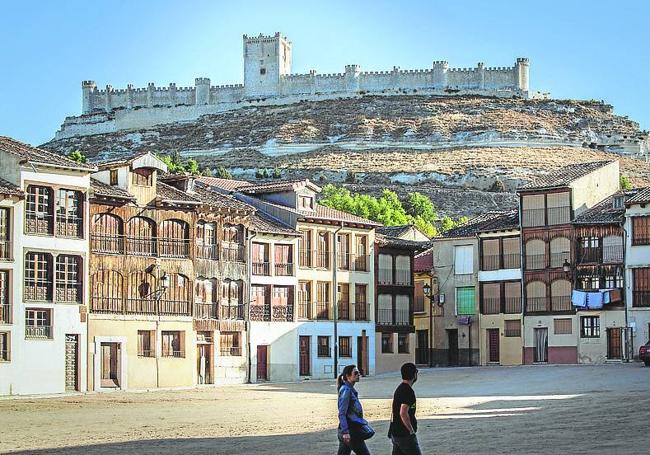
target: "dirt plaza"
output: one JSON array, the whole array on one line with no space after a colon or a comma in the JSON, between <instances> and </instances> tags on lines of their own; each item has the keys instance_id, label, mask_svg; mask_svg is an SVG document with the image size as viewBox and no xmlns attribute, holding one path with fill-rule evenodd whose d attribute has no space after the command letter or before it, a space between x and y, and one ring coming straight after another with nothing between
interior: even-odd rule
<instances>
[{"instance_id":1,"label":"dirt plaza","mask_svg":"<svg viewBox=\"0 0 650 455\"><path fill-rule=\"evenodd\" d=\"M122 392L41 398L0 399L0 452L31 454L235 454L243 453L272 454L331 454L336 452L336 394L333 380L285 384L244 385L143 393ZM599 453L634 454L649 453L648 423L650 419L650 370L637 363L597 366L546 366L438 369L422 370L415 388L417 395L418 436L425 453ZM366 416L378 433L368 444L374 454L390 453L390 444L386 436L392 392L399 380L396 374L363 379L358 388Z\"/></svg>"}]
</instances>

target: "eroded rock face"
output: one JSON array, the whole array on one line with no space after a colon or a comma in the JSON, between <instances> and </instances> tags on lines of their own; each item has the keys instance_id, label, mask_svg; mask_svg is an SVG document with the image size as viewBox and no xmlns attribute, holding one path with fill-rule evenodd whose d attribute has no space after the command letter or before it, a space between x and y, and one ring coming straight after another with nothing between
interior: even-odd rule
<instances>
[{"instance_id":1,"label":"eroded rock face","mask_svg":"<svg viewBox=\"0 0 650 455\"><path fill-rule=\"evenodd\" d=\"M359 189L374 192L390 185L400 192L423 191L430 195L443 213L454 215L474 214L488 208L506 208L515 205L515 188L540 174L567 164L620 157L622 173L628 175L636 185L650 184L650 165L634 158L647 152L649 141L635 122L612 114L612 107L603 103L553 100L533 100L473 97L441 97L411 96L389 97L368 96L360 98L298 103L293 105L252 108L203 117L191 122L161 125L147 129L64 139L47 143L43 147L61 152L80 150L89 157L106 158L139 151L150 151L165 154L176 151L211 168L223 166L232 170L236 178L255 179L256 171L263 168L280 168L284 177L306 177L320 183L357 183Z\"/></svg>"}]
</instances>

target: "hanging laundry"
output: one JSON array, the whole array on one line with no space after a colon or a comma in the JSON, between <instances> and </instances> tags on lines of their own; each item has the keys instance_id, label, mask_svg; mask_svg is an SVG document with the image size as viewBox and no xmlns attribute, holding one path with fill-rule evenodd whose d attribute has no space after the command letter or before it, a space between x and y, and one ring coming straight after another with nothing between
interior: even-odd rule
<instances>
[{"instance_id":1,"label":"hanging laundry","mask_svg":"<svg viewBox=\"0 0 650 455\"><path fill-rule=\"evenodd\" d=\"M609 304L611 300L610 293L611 290L607 289L609 290L600 290L600 292L602 296L602 300L603 304Z\"/></svg>"},{"instance_id":2,"label":"hanging laundry","mask_svg":"<svg viewBox=\"0 0 650 455\"><path fill-rule=\"evenodd\" d=\"M599 292L590 292L588 293L587 294L587 305L588 309L602 309L603 307L603 297L601 293Z\"/></svg>"},{"instance_id":3,"label":"hanging laundry","mask_svg":"<svg viewBox=\"0 0 650 455\"><path fill-rule=\"evenodd\" d=\"M586 308L587 306L587 293L577 290L573 290L572 293L572 302L573 306L580 308Z\"/></svg>"},{"instance_id":4,"label":"hanging laundry","mask_svg":"<svg viewBox=\"0 0 650 455\"><path fill-rule=\"evenodd\" d=\"M610 291L610 303L615 303L622 302L623 299L621 289L613 289L611 290Z\"/></svg>"}]
</instances>

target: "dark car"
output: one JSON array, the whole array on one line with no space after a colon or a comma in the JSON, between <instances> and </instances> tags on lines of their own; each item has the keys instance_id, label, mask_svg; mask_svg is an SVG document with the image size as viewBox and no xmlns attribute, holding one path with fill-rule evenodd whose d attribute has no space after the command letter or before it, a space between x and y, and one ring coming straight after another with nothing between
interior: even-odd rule
<instances>
[{"instance_id":1,"label":"dark car","mask_svg":"<svg viewBox=\"0 0 650 455\"><path fill-rule=\"evenodd\" d=\"M650 339L646 344L640 347L639 352L639 359L645 362L645 366L650 366Z\"/></svg>"}]
</instances>

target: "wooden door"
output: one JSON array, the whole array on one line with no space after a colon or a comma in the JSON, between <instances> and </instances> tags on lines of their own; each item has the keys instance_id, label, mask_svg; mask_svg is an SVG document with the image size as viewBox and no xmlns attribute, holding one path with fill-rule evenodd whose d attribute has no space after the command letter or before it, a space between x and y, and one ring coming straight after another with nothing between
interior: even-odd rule
<instances>
[{"instance_id":1,"label":"wooden door","mask_svg":"<svg viewBox=\"0 0 650 455\"><path fill-rule=\"evenodd\" d=\"M265 381L269 380L268 373L268 345L257 345L257 381Z\"/></svg>"},{"instance_id":2,"label":"wooden door","mask_svg":"<svg viewBox=\"0 0 650 455\"><path fill-rule=\"evenodd\" d=\"M310 336L299 336L299 376L311 376L310 367Z\"/></svg>"},{"instance_id":3,"label":"wooden door","mask_svg":"<svg viewBox=\"0 0 650 455\"><path fill-rule=\"evenodd\" d=\"M458 366L459 359L458 342L458 329L447 329L448 343L449 348L448 349L448 366Z\"/></svg>"},{"instance_id":4,"label":"wooden door","mask_svg":"<svg viewBox=\"0 0 650 455\"><path fill-rule=\"evenodd\" d=\"M608 359L612 359L619 360L622 358L622 341L622 328L611 328L607 330L607 347L608 345L607 355Z\"/></svg>"},{"instance_id":5,"label":"wooden door","mask_svg":"<svg viewBox=\"0 0 650 455\"><path fill-rule=\"evenodd\" d=\"M417 336L416 359L416 363L419 364L424 365L428 364L429 343L428 330L417 330Z\"/></svg>"},{"instance_id":6,"label":"wooden door","mask_svg":"<svg viewBox=\"0 0 650 455\"><path fill-rule=\"evenodd\" d=\"M119 343L101 343L102 368L101 375L101 387L119 387Z\"/></svg>"},{"instance_id":7,"label":"wooden door","mask_svg":"<svg viewBox=\"0 0 650 455\"><path fill-rule=\"evenodd\" d=\"M488 363L500 363L499 340L499 329L487 329L488 351Z\"/></svg>"},{"instance_id":8,"label":"wooden door","mask_svg":"<svg viewBox=\"0 0 650 455\"><path fill-rule=\"evenodd\" d=\"M197 380L198 384L213 384L212 377L212 345L208 344L197 344Z\"/></svg>"},{"instance_id":9,"label":"wooden door","mask_svg":"<svg viewBox=\"0 0 650 455\"><path fill-rule=\"evenodd\" d=\"M65 339L65 387L66 391L79 391L78 376L78 335L72 334L66 334Z\"/></svg>"},{"instance_id":10,"label":"wooden door","mask_svg":"<svg viewBox=\"0 0 650 455\"><path fill-rule=\"evenodd\" d=\"M359 370L361 375L365 376L369 374L368 363L368 338L366 335L357 337L357 367Z\"/></svg>"}]
</instances>

